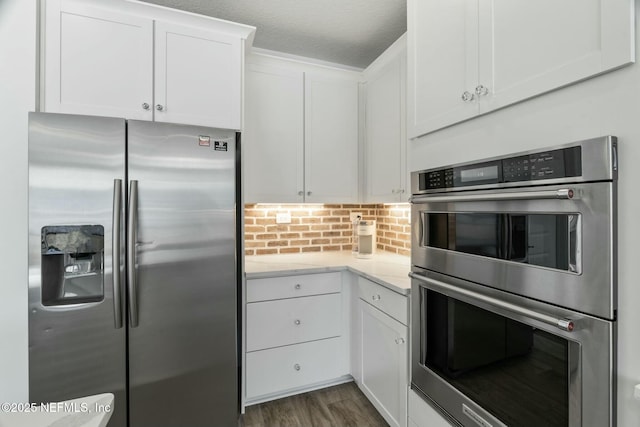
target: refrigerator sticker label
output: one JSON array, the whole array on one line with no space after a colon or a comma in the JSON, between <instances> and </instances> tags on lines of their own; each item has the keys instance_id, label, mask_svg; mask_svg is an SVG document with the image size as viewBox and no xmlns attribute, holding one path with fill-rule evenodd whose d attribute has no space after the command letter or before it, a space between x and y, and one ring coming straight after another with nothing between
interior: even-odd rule
<instances>
[{"instance_id":1,"label":"refrigerator sticker label","mask_svg":"<svg viewBox=\"0 0 640 427\"><path fill-rule=\"evenodd\" d=\"M228 143L224 141L214 141L214 150L217 151L228 151Z\"/></svg>"},{"instance_id":2,"label":"refrigerator sticker label","mask_svg":"<svg viewBox=\"0 0 640 427\"><path fill-rule=\"evenodd\" d=\"M210 137L208 136L199 135L199 146L210 147Z\"/></svg>"}]
</instances>

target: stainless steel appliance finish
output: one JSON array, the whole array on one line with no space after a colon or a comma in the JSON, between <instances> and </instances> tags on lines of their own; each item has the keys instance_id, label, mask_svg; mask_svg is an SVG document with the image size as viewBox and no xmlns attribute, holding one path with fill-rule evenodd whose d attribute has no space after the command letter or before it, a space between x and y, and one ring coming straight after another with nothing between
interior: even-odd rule
<instances>
[{"instance_id":1,"label":"stainless steel appliance finish","mask_svg":"<svg viewBox=\"0 0 640 427\"><path fill-rule=\"evenodd\" d=\"M615 140L611 137L579 143L582 150L583 176L536 181L492 184L459 188L454 192L448 189L422 191L417 187L420 171L412 174L415 186L412 202L412 264L453 276L608 319L614 319L616 307L616 228L615 213L617 202L617 165ZM504 223L505 216L522 218L529 231L523 231L523 253L521 258L488 252L484 249L463 251L452 249L454 239L485 239L485 245L499 246L494 251L509 251L514 242L507 241L506 249L499 242L512 232L514 226ZM427 240L436 232L430 229L429 219L434 218L433 214L462 215L467 231L449 220L448 228L449 240L448 247L436 247ZM566 269L543 260L557 251L565 253ZM585 182L585 176L601 179L607 181ZM495 236L482 235L493 228ZM542 223L546 217L553 221L550 225ZM495 222L482 225L481 220ZM566 224L556 224L563 218Z\"/></svg>"},{"instance_id":2,"label":"stainless steel appliance finish","mask_svg":"<svg viewBox=\"0 0 640 427\"><path fill-rule=\"evenodd\" d=\"M477 427L477 423L468 416L462 408L466 405L491 426L527 425L538 426L564 425L571 427L588 427L615 426L615 327L615 323L592 316L486 287L426 270L414 267L412 275L412 387L436 406L463 426ZM497 361L469 372L469 376L482 391L477 392L491 403L486 404L468 396L458 387L458 382L465 381L464 374L457 378L452 379L425 364L428 351L424 334L435 333L427 324L425 312L430 296L427 291L436 293L518 322L531 328L536 333L544 332L567 345L564 368L566 372L566 384L558 390L543 383L546 379L558 375L545 367L536 354L506 359L505 368ZM493 366L504 371L499 383L483 380L483 374L492 379L487 373ZM510 410L523 417L512 424L497 416L496 412L509 414ZM571 332L561 325L548 322L544 319L569 319L574 326ZM503 397L510 394L527 402L520 407ZM554 414L554 404L564 406L566 420ZM556 416L552 421L536 419L532 414L537 411L539 415ZM488 342L476 342L475 352L480 352ZM518 362L526 368L525 372L516 371ZM557 366L562 361L557 357L551 357ZM475 334L482 334L481 328L476 325ZM488 410L485 406L497 406L497 410ZM540 398L545 393L552 402ZM514 371L519 375L510 375ZM534 360L525 362L527 358Z\"/></svg>"},{"instance_id":3,"label":"stainless steel appliance finish","mask_svg":"<svg viewBox=\"0 0 640 427\"><path fill-rule=\"evenodd\" d=\"M106 118L36 113L30 114L30 249L29 253L30 345L30 399L35 402L60 400L109 391L116 394L115 411L108 426L188 426L236 425L238 414L237 329L237 244L236 131ZM57 297L42 300L50 286Z\"/></svg>"},{"instance_id":4,"label":"stainless steel appliance finish","mask_svg":"<svg viewBox=\"0 0 640 427\"><path fill-rule=\"evenodd\" d=\"M546 150L531 150L510 154L508 158L513 158L538 154L556 150L579 147L581 152L580 158L581 166L581 174L569 177L556 177L546 178L542 181L537 179L485 184L469 185L464 186L463 190L471 190L491 188L506 188L536 185L542 182L547 185L567 183L574 183L617 180L618 170L617 138L613 136L601 137L554 146ZM411 177L412 195L460 191L462 187L455 187L432 189L420 189L420 174L431 170L412 172ZM497 156L476 161L444 166L436 169L444 169L456 167L461 168L501 160L506 156Z\"/></svg>"},{"instance_id":5,"label":"stainless steel appliance finish","mask_svg":"<svg viewBox=\"0 0 640 427\"><path fill-rule=\"evenodd\" d=\"M412 173L412 387L455 423L464 426L537 426L578 427L615 426L615 382L617 283L616 226L617 204L617 139L610 136L549 148Z\"/></svg>"}]
</instances>

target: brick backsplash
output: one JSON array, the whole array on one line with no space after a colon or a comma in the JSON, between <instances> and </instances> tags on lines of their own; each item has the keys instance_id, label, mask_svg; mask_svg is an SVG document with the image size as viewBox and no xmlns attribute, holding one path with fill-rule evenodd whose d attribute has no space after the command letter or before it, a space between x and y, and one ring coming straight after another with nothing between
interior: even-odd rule
<instances>
[{"instance_id":1,"label":"brick backsplash","mask_svg":"<svg viewBox=\"0 0 640 427\"><path fill-rule=\"evenodd\" d=\"M410 255L411 241L410 234L411 230L410 221L410 205L406 204L385 204L383 205L377 205L376 214L377 220L376 224L377 244L378 249L403 255Z\"/></svg>"},{"instance_id":2,"label":"brick backsplash","mask_svg":"<svg viewBox=\"0 0 640 427\"><path fill-rule=\"evenodd\" d=\"M245 255L284 254L329 251L351 250L353 233L350 212L362 212L364 220L376 220L376 231L377 249L404 255L410 255L410 209L408 204L327 204L321 205L311 204L287 205L271 204L246 204L245 209ZM290 212L291 216L291 224L276 224L276 213Z\"/></svg>"}]
</instances>

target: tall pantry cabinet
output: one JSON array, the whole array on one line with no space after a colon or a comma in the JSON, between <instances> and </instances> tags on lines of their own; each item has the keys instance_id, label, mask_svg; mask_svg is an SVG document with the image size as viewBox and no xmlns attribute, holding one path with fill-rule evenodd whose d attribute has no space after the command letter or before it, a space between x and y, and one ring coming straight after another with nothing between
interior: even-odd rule
<instances>
[{"instance_id":1,"label":"tall pantry cabinet","mask_svg":"<svg viewBox=\"0 0 640 427\"><path fill-rule=\"evenodd\" d=\"M250 46L255 28L142 3L115 0L44 0L43 4L42 73L41 110L50 112L109 116L235 129L241 129L242 72L245 47Z\"/></svg>"}]
</instances>

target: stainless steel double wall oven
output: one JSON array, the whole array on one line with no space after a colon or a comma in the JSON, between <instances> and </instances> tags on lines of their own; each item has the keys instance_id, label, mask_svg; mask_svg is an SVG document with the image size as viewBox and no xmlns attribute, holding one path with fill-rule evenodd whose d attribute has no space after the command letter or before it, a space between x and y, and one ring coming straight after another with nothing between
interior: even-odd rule
<instances>
[{"instance_id":1,"label":"stainless steel double wall oven","mask_svg":"<svg viewBox=\"0 0 640 427\"><path fill-rule=\"evenodd\" d=\"M453 421L462 426L562 427L615 426L616 244L617 138L604 137L551 148L412 173L412 387Z\"/></svg>"}]
</instances>

